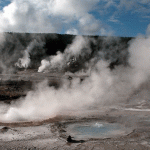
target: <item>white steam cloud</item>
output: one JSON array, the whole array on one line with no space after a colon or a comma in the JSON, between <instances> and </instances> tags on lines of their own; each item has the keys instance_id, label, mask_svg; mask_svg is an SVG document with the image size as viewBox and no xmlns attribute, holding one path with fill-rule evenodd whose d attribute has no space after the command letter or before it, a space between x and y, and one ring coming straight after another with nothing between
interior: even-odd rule
<instances>
[{"instance_id":1,"label":"white steam cloud","mask_svg":"<svg viewBox=\"0 0 150 150\"><path fill-rule=\"evenodd\" d=\"M132 69L133 67L134 75L132 80L134 83L134 84L138 86L139 85L143 82L147 80L149 78L150 74L150 37L144 38L146 37L140 36L136 38L131 45L129 49L130 54L131 56L129 60L129 64L130 62Z\"/></svg>"},{"instance_id":2,"label":"white steam cloud","mask_svg":"<svg viewBox=\"0 0 150 150\"><path fill-rule=\"evenodd\" d=\"M72 61L76 61L76 57L79 57L79 55L83 57L86 55L89 55L91 53L91 49L89 47L89 43L90 39L86 38L85 38L82 36L76 36L75 39L74 39L72 44L68 46L67 47L64 51L64 53L62 53L58 51L56 55L51 56L48 58L44 60L42 60L41 65L38 70L38 72L41 72L45 70L46 68L47 72L49 69L49 71L54 68L59 68L59 70L64 69L62 68L66 66L67 63L69 66L70 60L73 56L74 57ZM48 60L50 61L47 61Z\"/></svg>"},{"instance_id":3,"label":"white steam cloud","mask_svg":"<svg viewBox=\"0 0 150 150\"><path fill-rule=\"evenodd\" d=\"M18 62L15 63L15 67L16 66L20 68L28 68L30 64L31 60L30 58L30 54L34 48L36 46L37 46L41 47L43 44L44 43L40 41L39 43L37 40L33 40L23 52L23 57L18 59Z\"/></svg>"},{"instance_id":4,"label":"white steam cloud","mask_svg":"<svg viewBox=\"0 0 150 150\"><path fill-rule=\"evenodd\" d=\"M36 91L32 91L28 93L25 99L20 102L20 104L15 105L11 107L5 115L1 117L3 121L20 121L25 120L23 121L39 120L53 117L67 110L77 110L85 108L90 105L91 105L95 102L98 102L105 103L103 97L112 85L113 85L114 79L110 71L107 67L108 63L101 61L95 66L96 71L93 72L90 77L85 80L84 80L81 85L79 78L73 80L71 85L68 83L71 81L65 80L63 86L59 89L57 90L51 87L47 87L47 82L40 83Z\"/></svg>"},{"instance_id":5,"label":"white steam cloud","mask_svg":"<svg viewBox=\"0 0 150 150\"><path fill-rule=\"evenodd\" d=\"M30 56L27 50L25 50L23 56L23 58L19 58L17 63L15 63L15 67L16 66L20 68L28 68L28 67L30 63Z\"/></svg>"},{"instance_id":6,"label":"white steam cloud","mask_svg":"<svg viewBox=\"0 0 150 150\"><path fill-rule=\"evenodd\" d=\"M41 120L51 118L64 113L68 110L73 111L75 110L86 109L90 106L99 106L115 104L126 101L135 90L143 83L147 81L150 75L150 39L149 35L150 31L150 26L147 27L147 38L141 36L136 38L130 43L129 52L129 66L125 67L121 66L117 66L114 70L110 70L108 61L102 60L99 55L88 62L87 66L91 72L90 76L81 81L80 78L73 78L71 81L64 79L61 86L57 89L48 86L48 82L44 81L38 85L38 87L33 91L28 92L25 98L22 98L15 102L9 105L3 104L0 109L4 106L6 112L0 112L0 122L6 122L29 121ZM81 34L90 35L94 34L101 35L109 35L113 33L109 26L105 25L101 20L95 18L91 13L93 9L95 9L100 0L42 0L12 0L10 4L4 7L0 12L0 32L19 32L42 33L55 33L64 30L64 33L71 34ZM67 46L63 53L58 51L56 55L50 57L42 60L38 72L41 72L47 70L49 71L54 68L62 69L71 63L71 61L75 61L81 57L85 57L91 54L90 41L94 41L78 35L74 40L72 44ZM41 42L34 40L29 45L23 52L23 57L19 58L15 65L21 68L26 68L30 66L31 61L30 54L34 49L35 46L41 46ZM0 66L3 68L7 68L3 61L0 61ZM3 34L0 34L0 44L3 43ZM109 2L107 6L108 8L111 3Z\"/></svg>"},{"instance_id":7,"label":"white steam cloud","mask_svg":"<svg viewBox=\"0 0 150 150\"><path fill-rule=\"evenodd\" d=\"M45 59L41 61L41 65L38 70L38 72L42 72L43 70L48 69L46 68L50 66L50 61Z\"/></svg>"},{"instance_id":8,"label":"white steam cloud","mask_svg":"<svg viewBox=\"0 0 150 150\"><path fill-rule=\"evenodd\" d=\"M49 87L47 82L45 81L39 84L36 90L29 92L25 98L20 99L20 101L12 104L5 114L0 114L0 121L6 122L27 121L40 120L50 118L60 114L64 114L68 110L73 111L75 110L86 109L90 106L97 106L95 107L106 105L112 105L112 103L117 105L118 102L125 102L142 83L146 82L150 74L149 69L150 71L150 64L149 60L150 56L150 38L138 37L131 42L129 49L130 54L129 61L130 66L125 67L121 66L116 67L112 72L109 68L109 63L103 60L99 59L93 67L91 71L91 75L81 82L79 78L75 78L71 81L64 79L62 84L60 88L56 89L53 87ZM73 44L68 46L65 52L57 55L63 55L71 49L74 55L81 53L80 51L74 52L75 48L73 45L79 42L81 46L82 44L85 45L85 39L81 42L82 37L78 37L74 40ZM58 61L60 60L58 56L55 57L59 59L53 59ZM46 63L48 66L49 64L47 61Z\"/></svg>"}]
</instances>

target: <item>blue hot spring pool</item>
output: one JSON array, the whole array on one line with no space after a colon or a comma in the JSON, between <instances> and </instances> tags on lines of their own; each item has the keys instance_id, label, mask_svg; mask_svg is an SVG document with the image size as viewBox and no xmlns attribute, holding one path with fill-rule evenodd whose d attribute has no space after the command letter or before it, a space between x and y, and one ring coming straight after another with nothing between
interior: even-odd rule
<instances>
[{"instance_id":1,"label":"blue hot spring pool","mask_svg":"<svg viewBox=\"0 0 150 150\"><path fill-rule=\"evenodd\" d=\"M89 138L108 138L110 137L123 135L127 134L131 132L131 129L128 129L123 126L123 125L115 123L98 122L92 122L88 123L89 122L85 123L79 123L68 125L67 130L68 134L72 135L73 137L78 139Z\"/></svg>"}]
</instances>

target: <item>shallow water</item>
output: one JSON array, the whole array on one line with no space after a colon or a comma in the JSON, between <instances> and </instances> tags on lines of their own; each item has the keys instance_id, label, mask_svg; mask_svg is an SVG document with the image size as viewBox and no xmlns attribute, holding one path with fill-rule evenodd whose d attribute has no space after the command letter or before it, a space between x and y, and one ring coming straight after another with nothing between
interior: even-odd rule
<instances>
[{"instance_id":1,"label":"shallow water","mask_svg":"<svg viewBox=\"0 0 150 150\"><path fill-rule=\"evenodd\" d=\"M76 138L106 138L116 136L122 135L127 133L128 131L128 129L124 128L122 125L115 123L96 122L92 122L94 123L87 123L77 124L73 124L68 126L68 130L71 135Z\"/></svg>"}]
</instances>

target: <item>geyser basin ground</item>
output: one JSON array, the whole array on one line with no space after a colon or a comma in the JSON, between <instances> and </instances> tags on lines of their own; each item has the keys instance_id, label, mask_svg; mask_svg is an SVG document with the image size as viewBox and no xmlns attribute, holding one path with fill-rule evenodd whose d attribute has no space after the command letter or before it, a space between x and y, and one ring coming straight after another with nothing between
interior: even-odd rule
<instances>
[{"instance_id":1,"label":"geyser basin ground","mask_svg":"<svg viewBox=\"0 0 150 150\"><path fill-rule=\"evenodd\" d=\"M97 149L101 148L105 150L127 149L129 150L134 149L141 150L150 148L150 131L149 112L142 112L119 109L108 109L102 112L95 110L91 110L90 115L83 111L82 116L78 116L77 113L74 113L74 116L62 116L41 122L11 123L0 123L0 149L44 149L56 149L60 150L64 149L66 150L83 149L83 148L92 150L93 149ZM85 129L85 128L89 130L90 127L92 127L90 131L96 134L95 130L102 134L98 137L92 139L88 134L88 137L83 137L82 135L79 139L79 134L73 134L72 129L79 129L80 132L84 133L81 129ZM73 140L77 141L77 143L68 143L67 138L70 134L73 138L74 136ZM116 132L114 133L110 135L112 132L112 130ZM82 143L79 141L81 140L85 141ZM7 126L9 128L3 128Z\"/></svg>"},{"instance_id":2,"label":"geyser basin ground","mask_svg":"<svg viewBox=\"0 0 150 150\"><path fill-rule=\"evenodd\" d=\"M70 133L74 138L79 139L97 138L109 138L111 137L124 135L129 133L130 131L131 133L131 129L128 129L124 127L120 124L116 123L98 122L83 122L85 123L72 124L67 127L67 131L69 135Z\"/></svg>"}]
</instances>

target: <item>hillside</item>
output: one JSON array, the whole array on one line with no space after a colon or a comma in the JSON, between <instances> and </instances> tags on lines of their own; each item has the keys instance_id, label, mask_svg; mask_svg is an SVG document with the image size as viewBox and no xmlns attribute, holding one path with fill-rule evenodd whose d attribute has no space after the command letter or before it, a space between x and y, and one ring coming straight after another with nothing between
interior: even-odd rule
<instances>
[{"instance_id":1,"label":"hillside","mask_svg":"<svg viewBox=\"0 0 150 150\"><path fill-rule=\"evenodd\" d=\"M22 66L18 68L28 68L37 69L40 65L42 60L50 56L58 54L57 53L59 50L62 54L66 48L74 42L75 36L73 35L50 34L40 33L42 34L26 33L4 33L3 38L3 40L1 37L0 48L0 62L1 72L6 73L14 72L15 64L16 62L21 63L17 61L20 59L18 58L24 58L25 61L26 57L30 62L30 66ZM127 65L128 53L127 49L129 45L129 41L133 38L129 37L117 37L87 36L83 36L83 38L89 39L88 47L91 51L89 55L84 58L80 56L76 61L79 67L84 61L88 61L90 60L101 53L103 53L103 58L101 59L104 59L110 62L110 68L114 69L114 65L125 64L123 65ZM87 49L83 47L84 51ZM27 52L25 55L25 51Z\"/></svg>"}]
</instances>

